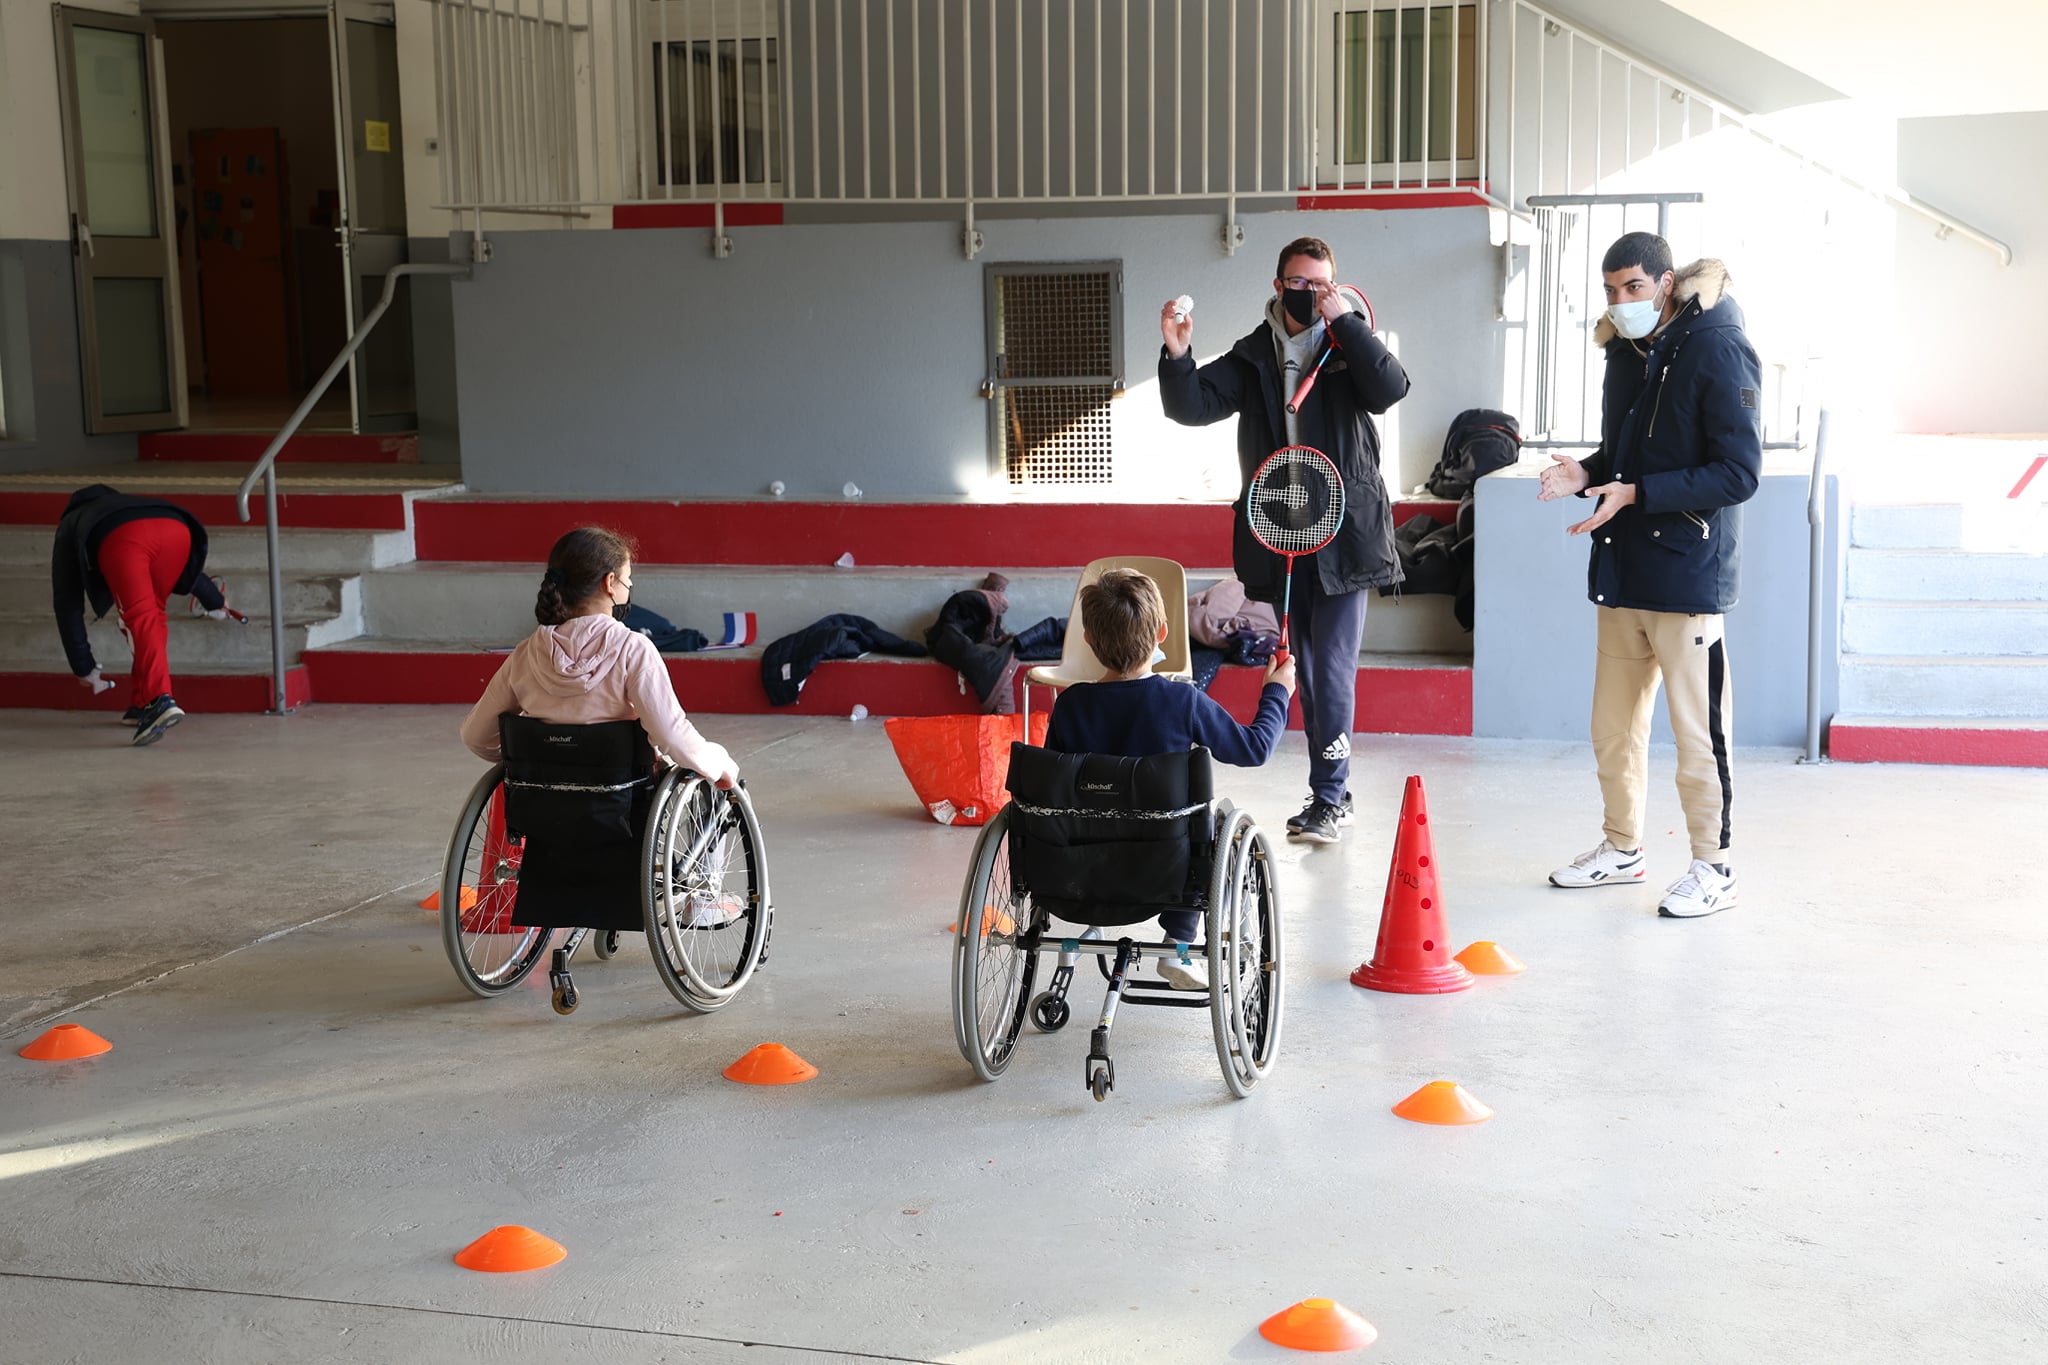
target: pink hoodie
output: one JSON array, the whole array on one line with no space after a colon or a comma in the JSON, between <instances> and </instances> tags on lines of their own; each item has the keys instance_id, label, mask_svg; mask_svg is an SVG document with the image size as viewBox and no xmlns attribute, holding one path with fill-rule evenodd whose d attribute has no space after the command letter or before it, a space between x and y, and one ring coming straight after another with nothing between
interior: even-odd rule
<instances>
[{"instance_id":1,"label":"pink hoodie","mask_svg":"<svg viewBox=\"0 0 2048 1365\"><path fill-rule=\"evenodd\" d=\"M737 777L737 765L726 749L702 736L682 711L660 654L648 637L631 630L608 615L584 615L557 626L540 626L512 652L460 728L463 744L488 763L501 760L498 716L512 710L553 723L578 724L638 718L655 747L676 763L714 780Z\"/></svg>"}]
</instances>

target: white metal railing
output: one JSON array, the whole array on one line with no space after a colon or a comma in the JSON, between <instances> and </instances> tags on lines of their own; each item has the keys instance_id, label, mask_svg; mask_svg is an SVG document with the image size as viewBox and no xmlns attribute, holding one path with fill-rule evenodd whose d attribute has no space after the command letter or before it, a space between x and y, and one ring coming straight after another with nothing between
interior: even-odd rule
<instances>
[{"instance_id":1,"label":"white metal railing","mask_svg":"<svg viewBox=\"0 0 2048 1365\"><path fill-rule=\"evenodd\" d=\"M1215 202L1233 219L1237 201L1331 191L1355 197L1462 185L1483 196L1489 124L1485 33L1491 0L551 0L433 0L443 143L444 207L459 213L559 211L627 204L776 202L963 207L970 227L976 203L1079 204L1166 200ZM561 39L534 41L505 58L506 35L555 26ZM540 107L538 138L521 101Z\"/></svg>"}]
</instances>

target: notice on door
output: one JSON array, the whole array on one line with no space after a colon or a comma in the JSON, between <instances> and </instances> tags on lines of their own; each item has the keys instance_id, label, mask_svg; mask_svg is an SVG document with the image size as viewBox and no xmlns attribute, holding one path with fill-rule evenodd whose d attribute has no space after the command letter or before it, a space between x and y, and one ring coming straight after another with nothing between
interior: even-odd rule
<instances>
[{"instance_id":1,"label":"notice on door","mask_svg":"<svg viewBox=\"0 0 2048 1365\"><path fill-rule=\"evenodd\" d=\"M365 131L365 147L366 151L387 153L391 151L390 126L389 122L366 121L364 125Z\"/></svg>"}]
</instances>

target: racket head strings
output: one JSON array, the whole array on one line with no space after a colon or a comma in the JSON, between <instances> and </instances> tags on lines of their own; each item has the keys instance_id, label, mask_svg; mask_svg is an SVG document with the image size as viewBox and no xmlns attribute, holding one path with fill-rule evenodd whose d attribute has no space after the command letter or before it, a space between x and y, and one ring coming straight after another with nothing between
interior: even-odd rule
<instances>
[{"instance_id":1,"label":"racket head strings","mask_svg":"<svg viewBox=\"0 0 2048 1365\"><path fill-rule=\"evenodd\" d=\"M1311 447L1293 446L1276 451L1263 462L1252 481L1246 496L1247 519L1254 537L1269 551L1289 556L1314 553L1329 543L1342 523L1344 512L1344 491L1336 467L1324 453Z\"/></svg>"}]
</instances>

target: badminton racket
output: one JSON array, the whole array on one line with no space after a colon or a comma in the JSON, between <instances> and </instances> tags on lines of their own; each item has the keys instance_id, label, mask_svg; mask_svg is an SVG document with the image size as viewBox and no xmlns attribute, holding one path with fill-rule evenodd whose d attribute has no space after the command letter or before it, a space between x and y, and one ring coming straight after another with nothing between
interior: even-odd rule
<instances>
[{"instance_id":1,"label":"badminton racket","mask_svg":"<svg viewBox=\"0 0 2048 1365\"><path fill-rule=\"evenodd\" d=\"M1318 552L1333 539L1344 518L1345 495L1336 465L1322 451L1306 446L1288 446L1271 453L1256 471L1246 494L1246 515L1253 535L1263 547L1286 560L1280 622L1281 636L1276 661L1286 660L1293 559Z\"/></svg>"},{"instance_id":2,"label":"badminton racket","mask_svg":"<svg viewBox=\"0 0 2048 1365\"><path fill-rule=\"evenodd\" d=\"M1328 340L1315 363L1303 378L1286 406L1289 413L1297 413L1315 384L1325 364L1333 352L1339 349L1334 331L1326 328ZM1376 330L1376 319L1369 299L1354 286L1340 284L1335 287L1339 293L1357 301L1362 306L1368 330Z\"/></svg>"}]
</instances>

